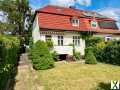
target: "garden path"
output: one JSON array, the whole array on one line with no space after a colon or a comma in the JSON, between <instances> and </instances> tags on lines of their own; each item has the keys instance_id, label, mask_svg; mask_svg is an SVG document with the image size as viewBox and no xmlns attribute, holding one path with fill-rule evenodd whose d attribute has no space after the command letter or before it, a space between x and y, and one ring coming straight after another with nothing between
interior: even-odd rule
<instances>
[{"instance_id":1,"label":"garden path","mask_svg":"<svg viewBox=\"0 0 120 90\"><path fill-rule=\"evenodd\" d=\"M37 77L36 71L34 70L33 70L31 62L28 58L28 56L26 52L24 55L23 53L20 57L19 65L18 66L18 70L17 74L15 78L15 84L13 88L9 90L43 90L43 88L36 84L35 81Z\"/></svg>"}]
</instances>

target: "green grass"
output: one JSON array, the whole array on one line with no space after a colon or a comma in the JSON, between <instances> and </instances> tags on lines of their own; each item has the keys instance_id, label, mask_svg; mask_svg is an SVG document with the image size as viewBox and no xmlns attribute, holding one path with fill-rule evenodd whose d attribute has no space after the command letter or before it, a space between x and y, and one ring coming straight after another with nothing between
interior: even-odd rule
<instances>
[{"instance_id":1,"label":"green grass","mask_svg":"<svg viewBox=\"0 0 120 90\"><path fill-rule=\"evenodd\" d=\"M110 81L113 80L120 80L120 66L116 66L107 64L102 64L100 63L96 65L92 65L84 64L77 62L57 62L55 68L47 70L41 70L37 72L38 74L38 78L36 82L41 85L44 86L45 90L110 90Z\"/></svg>"}]
</instances>

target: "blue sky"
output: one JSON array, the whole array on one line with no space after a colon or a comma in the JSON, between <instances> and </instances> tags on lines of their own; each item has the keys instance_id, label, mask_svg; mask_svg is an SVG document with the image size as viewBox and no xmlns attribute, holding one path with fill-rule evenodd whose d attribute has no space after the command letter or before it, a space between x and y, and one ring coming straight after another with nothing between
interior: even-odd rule
<instances>
[{"instance_id":1,"label":"blue sky","mask_svg":"<svg viewBox=\"0 0 120 90\"><path fill-rule=\"evenodd\" d=\"M104 15L115 19L119 22L120 22L120 0L29 0L30 5L32 8L32 9L36 10L34 9L38 9L45 6L45 5L49 5L48 4L60 6L67 7L72 5L73 6L77 6L75 7L83 10L91 10L96 11ZM117 24L120 26L120 23ZM77 2L74 2L75 1Z\"/></svg>"},{"instance_id":2,"label":"blue sky","mask_svg":"<svg viewBox=\"0 0 120 90\"><path fill-rule=\"evenodd\" d=\"M88 10L94 10L103 8L107 7L105 8L109 7L116 8L120 8L120 2L119 4L120 0L76 0L76 2L75 6L78 8ZM40 8L48 4L51 4L51 2L57 2L55 1L60 2L62 2L60 3L66 2L64 3L69 5L70 1L71 2L75 0L29 0L30 4L31 7L35 9ZM85 3L83 6L82 2L86 2L86 6ZM88 6L87 3L88 3L90 2L90 3ZM53 4L54 6L54 3Z\"/></svg>"}]
</instances>

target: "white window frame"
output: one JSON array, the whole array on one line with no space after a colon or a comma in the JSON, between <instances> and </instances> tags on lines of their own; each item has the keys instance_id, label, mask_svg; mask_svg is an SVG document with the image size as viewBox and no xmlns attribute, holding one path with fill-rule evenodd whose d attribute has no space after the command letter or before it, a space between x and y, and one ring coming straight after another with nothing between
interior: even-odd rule
<instances>
[{"instance_id":1,"label":"white window frame","mask_svg":"<svg viewBox=\"0 0 120 90\"><path fill-rule=\"evenodd\" d=\"M64 37L62 36L58 36L58 46L63 46L64 44Z\"/></svg>"},{"instance_id":2,"label":"white window frame","mask_svg":"<svg viewBox=\"0 0 120 90\"><path fill-rule=\"evenodd\" d=\"M72 24L72 26L79 26L79 22L80 22L78 18L72 18L71 22Z\"/></svg>"},{"instance_id":3,"label":"white window frame","mask_svg":"<svg viewBox=\"0 0 120 90\"><path fill-rule=\"evenodd\" d=\"M91 27L93 28L97 28L98 26L98 22L96 20L92 20L91 23ZM93 24L96 24L96 26L93 26Z\"/></svg>"},{"instance_id":4,"label":"white window frame","mask_svg":"<svg viewBox=\"0 0 120 90\"><path fill-rule=\"evenodd\" d=\"M76 46L80 46L80 36L73 36L73 44Z\"/></svg>"},{"instance_id":5,"label":"white window frame","mask_svg":"<svg viewBox=\"0 0 120 90\"><path fill-rule=\"evenodd\" d=\"M105 39L106 42L111 40L113 38L110 36L106 36Z\"/></svg>"}]
</instances>

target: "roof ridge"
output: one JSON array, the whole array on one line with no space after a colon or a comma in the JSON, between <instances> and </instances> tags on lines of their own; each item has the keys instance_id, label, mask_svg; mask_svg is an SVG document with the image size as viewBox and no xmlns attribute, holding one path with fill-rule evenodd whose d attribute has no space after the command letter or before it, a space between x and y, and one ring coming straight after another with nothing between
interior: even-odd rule
<instances>
[{"instance_id":1,"label":"roof ridge","mask_svg":"<svg viewBox=\"0 0 120 90\"><path fill-rule=\"evenodd\" d=\"M41 8L36 10L36 11L40 12L38 11L43 11L48 12L50 11L45 11L46 8L51 8L58 9L62 9L68 11L66 10L71 11L73 10L74 12L74 14L78 12L79 13L80 13L86 17L93 17L94 14L96 14L96 19L97 18L105 18L110 19L115 21L117 21L113 19L105 16L101 14L96 11L80 10L82 9L77 8L73 8L65 7L54 5L47 5ZM56 13L57 15L57 12L53 12ZM99 17L97 17L98 16L99 14ZM63 10L63 12L64 12L64 11ZM59 12L59 14L60 14L60 13ZM62 14L63 14L63 13L62 12ZM64 14L65 16L65 13ZM70 13L69 12L69 14L70 14ZM72 14L72 13L71 12L71 14ZM66 13L66 15L67 15L67 14ZM76 16L77 16L77 15L76 14ZM79 15L78 14L78 16L79 16Z\"/></svg>"},{"instance_id":2,"label":"roof ridge","mask_svg":"<svg viewBox=\"0 0 120 90\"><path fill-rule=\"evenodd\" d=\"M45 6L36 10L37 11L38 11L46 7L52 7L64 9L71 9L79 11L88 12L95 12L95 11L84 10L77 8L64 7L63 6L51 5L49 4ZM98 12L96 12L96 13L97 13Z\"/></svg>"}]
</instances>

